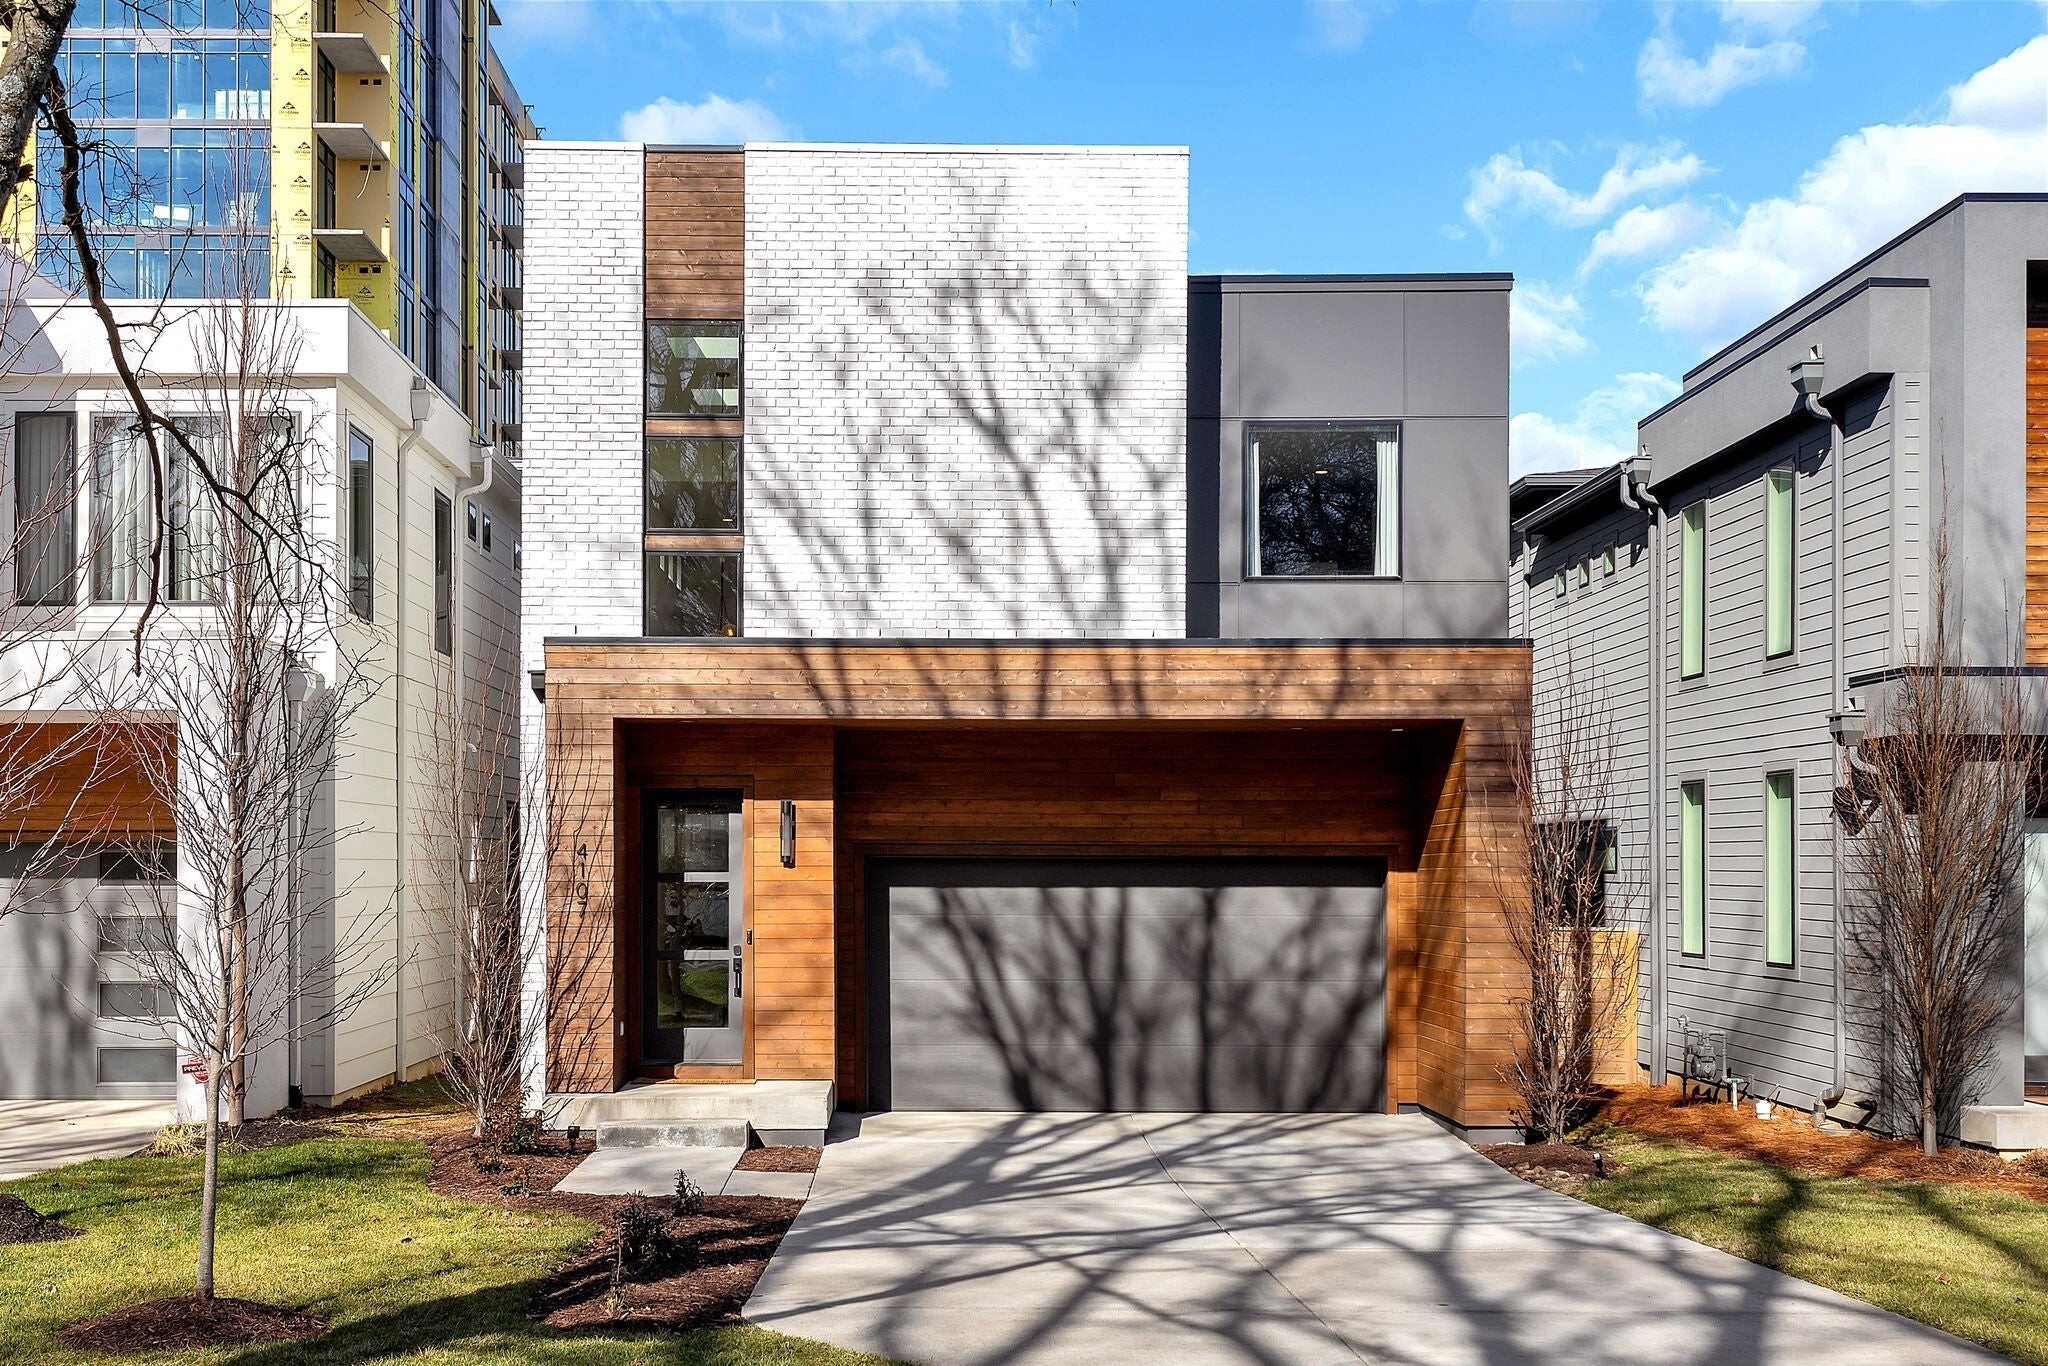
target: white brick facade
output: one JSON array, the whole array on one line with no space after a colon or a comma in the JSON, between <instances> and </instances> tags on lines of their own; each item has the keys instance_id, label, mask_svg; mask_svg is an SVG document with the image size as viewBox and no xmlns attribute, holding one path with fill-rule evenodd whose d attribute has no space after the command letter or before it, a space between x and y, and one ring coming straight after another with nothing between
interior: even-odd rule
<instances>
[{"instance_id":1,"label":"white brick facade","mask_svg":"<svg viewBox=\"0 0 2048 1366\"><path fill-rule=\"evenodd\" d=\"M1185 633L1186 154L1178 149L1036 149L777 145L746 149L745 534L743 629L748 636L1179 636Z\"/></svg>"},{"instance_id":2,"label":"white brick facade","mask_svg":"<svg viewBox=\"0 0 2048 1366\"><path fill-rule=\"evenodd\" d=\"M550 635L638 636L642 631L641 462L643 387L643 149L637 144L531 142L526 151L524 491L531 515L525 526L522 669L542 668L541 642Z\"/></svg>"}]
</instances>

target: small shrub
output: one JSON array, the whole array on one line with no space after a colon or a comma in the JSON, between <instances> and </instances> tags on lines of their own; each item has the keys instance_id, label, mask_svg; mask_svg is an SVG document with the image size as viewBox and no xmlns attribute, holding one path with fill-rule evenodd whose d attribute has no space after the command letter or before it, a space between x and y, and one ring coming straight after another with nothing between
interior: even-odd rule
<instances>
[{"instance_id":1,"label":"small shrub","mask_svg":"<svg viewBox=\"0 0 2048 1366\"><path fill-rule=\"evenodd\" d=\"M528 1110L515 1100L499 1108L487 1120L483 1142L484 1148L503 1155L529 1155L541 1152L545 1136L542 1118L539 1113Z\"/></svg>"},{"instance_id":2,"label":"small shrub","mask_svg":"<svg viewBox=\"0 0 2048 1366\"><path fill-rule=\"evenodd\" d=\"M687 1171L679 1171L677 1178L673 1200L673 1210L675 1217L682 1218L693 1217L702 1211L705 1192L697 1186Z\"/></svg>"},{"instance_id":3,"label":"small shrub","mask_svg":"<svg viewBox=\"0 0 2048 1366\"><path fill-rule=\"evenodd\" d=\"M625 1284L636 1275L663 1261L673 1246L666 1230L666 1218L658 1209L639 1204L622 1207L613 1218L616 1234L614 1263L610 1279L613 1294L617 1295Z\"/></svg>"},{"instance_id":4,"label":"small shrub","mask_svg":"<svg viewBox=\"0 0 2048 1366\"><path fill-rule=\"evenodd\" d=\"M205 1142L205 1124L175 1122L159 1129L148 1150L149 1155L167 1157L194 1157L203 1153ZM224 1125L220 1134L220 1150L224 1153L246 1152L248 1147L237 1139L236 1131Z\"/></svg>"}]
</instances>

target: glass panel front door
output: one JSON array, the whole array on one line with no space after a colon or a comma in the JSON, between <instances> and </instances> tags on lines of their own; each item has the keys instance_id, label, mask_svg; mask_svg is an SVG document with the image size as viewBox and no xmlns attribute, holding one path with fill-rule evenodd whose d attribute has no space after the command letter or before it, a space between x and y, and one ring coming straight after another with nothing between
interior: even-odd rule
<instances>
[{"instance_id":1,"label":"glass panel front door","mask_svg":"<svg viewBox=\"0 0 2048 1366\"><path fill-rule=\"evenodd\" d=\"M743 974L745 935L743 910L741 804L738 794L668 792L647 794L643 918L643 1052L648 1062L729 1064L743 1061Z\"/></svg>"}]
</instances>

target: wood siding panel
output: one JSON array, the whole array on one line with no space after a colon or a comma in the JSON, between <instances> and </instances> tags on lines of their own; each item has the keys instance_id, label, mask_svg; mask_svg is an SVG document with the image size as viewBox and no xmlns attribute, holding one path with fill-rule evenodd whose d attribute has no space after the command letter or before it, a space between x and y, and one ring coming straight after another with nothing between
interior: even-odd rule
<instances>
[{"instance_id":1,"label":"wood siding panel","mask_svg":"<svg viewBox=\"0 0 2048 1366\"><path fill-rule=\"evenodd\" d=\"M1472 1126L1507 1124L1510 1104L1504 1081L1519 968L1507 939L1500 860L1513 831L1510 759L1528 711L1529 651L1516 645L1408 646L1245 643L691 643L558 641L547 646L547 704L591 744L614 733L619 765L611 811L587 808L573 834L553 838L558 866L581 844L618 887L620 906L637 907L634 860L614 856L606 820L623 820L640 788L724 782L748 788L752 821L751 1075L837 1078L847 1102L861 1100L863 861L872 854L1380 854L1389 858L1388 1097ZM622 913L607 934L580 939L611 970L592 962L575 1002L586 1034L616 1028L632 915ZM799 801L798 867L780 868L774 808L784 794ZM603 1090L626 1079L623 1047L608 1079L591 1070L573 1075ZM574 877L556 879L554 901L574 891Z\"/></svg>"},{"instance_id":2,"label":"wood siding panel","mask_svg":"<svg viewBox=\"0 0 2048 1366\"><path fill-rule=\"evenodd\" d=\"M149 778L153 768L162 767L167 777L175 776L175 729L170 725L110 731L67 722L20 722L0 726L0 764L8 773L0 788L0 842L56 837L86 843L143 837L154 838L174 834L175 815ZM127 747L137 738L158 748L147 764Z\"/></svg>"},{"instance_id":3,"label":"wood siding panel","mask_svg":"<svg viewBox=\"0 0 2048 1366\"><path fill-rule=\"evenodd\" d=\"M738 149L682 152L649 151L645 159L645 308L649 318L696 319L741 319L744 312L744 155Z\"/></svg>"}]
</instances>

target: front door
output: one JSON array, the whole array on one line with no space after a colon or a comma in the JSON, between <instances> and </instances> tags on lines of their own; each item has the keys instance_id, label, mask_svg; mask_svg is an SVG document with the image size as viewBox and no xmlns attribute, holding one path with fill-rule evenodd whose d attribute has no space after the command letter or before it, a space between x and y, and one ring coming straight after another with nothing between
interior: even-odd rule
<instances>
[{"instance_id":1,"label":"front door","mask_svg":"<svg viewBox=\"0 0 2048 1366\"><path fill-rule=\"evenodd\" d=\"M643 929L642 1033L644 1060L652 1063L737 1064L743 1060L744 1033L743 988L744 943L743 846L740 796L732 793L649 792L646 797Z\"/></svg>"}]
</instances>

